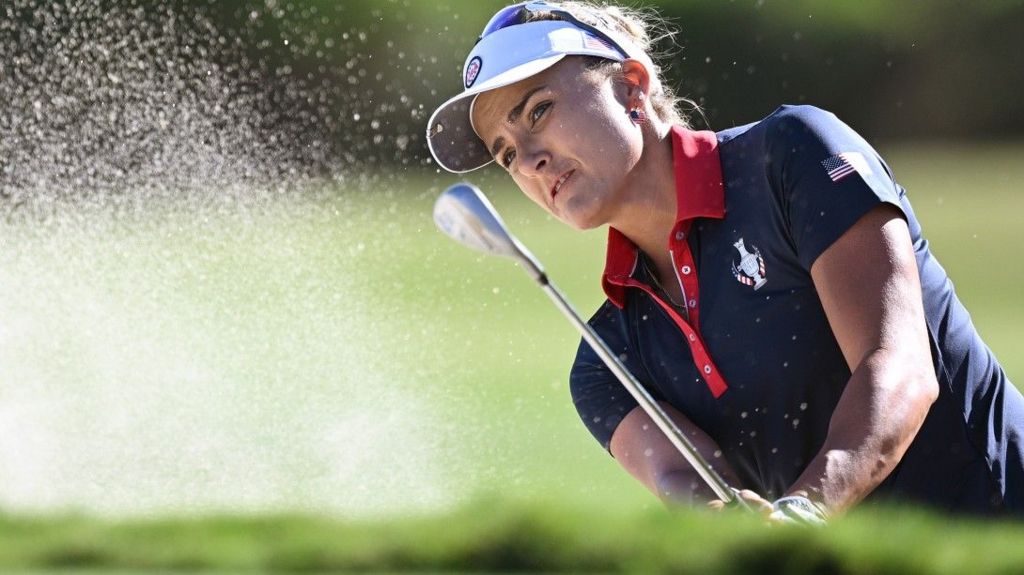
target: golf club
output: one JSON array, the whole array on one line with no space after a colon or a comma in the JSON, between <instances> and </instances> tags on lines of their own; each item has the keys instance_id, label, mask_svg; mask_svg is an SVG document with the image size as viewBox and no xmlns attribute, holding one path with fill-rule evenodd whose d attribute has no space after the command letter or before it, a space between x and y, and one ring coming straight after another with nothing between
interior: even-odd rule
<instances>
[{"instance_id":1,"label":"golf club","mask_svg":"<svg viewBox=\"0 0 1024 575\"><path fill-rule=\"evenodd\" d=\"M582 320L563 295L548 279L539 261L515 238L508 232L504 223L491 204L478 188L468 183L458 183L445 190L435 203L433 215L436 225L447 235L465 245L488 254L499 255L513 259L535 280L570 321L655 423L719 498L728 505L748 506L707 462L644 387L628 370L588 323Z\"/></svg>"}]
</instances>

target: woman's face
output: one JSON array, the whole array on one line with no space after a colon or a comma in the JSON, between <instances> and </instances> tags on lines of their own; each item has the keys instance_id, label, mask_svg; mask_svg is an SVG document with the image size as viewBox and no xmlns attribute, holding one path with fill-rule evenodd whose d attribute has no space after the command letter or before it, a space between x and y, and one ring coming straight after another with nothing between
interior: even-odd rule
<instances>
[{"instance_id":1,"label":"woman's face","mask_svg":"<svg viewBox=\"0 0 1024 575\"><path fill-rule=\"evenodd\" d=\"M481 94L474 105L472 119L477 132L499 164L507 170L520 188L529 198L562 221L579 229L590 229L610 222L615 214L631 171L640 159L643 143L641 132L627 117L627 86L613 80L611 75L586 71L583 58L568 57L545 71L513 85Z\"/></svg>"}]
</instances>

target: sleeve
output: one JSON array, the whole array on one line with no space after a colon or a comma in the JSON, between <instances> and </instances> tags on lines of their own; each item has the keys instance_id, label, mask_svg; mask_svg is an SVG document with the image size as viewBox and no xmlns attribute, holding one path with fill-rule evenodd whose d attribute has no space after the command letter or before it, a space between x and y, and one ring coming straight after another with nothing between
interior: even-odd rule
<instances>
[{"instance_id":1,"label":"sleeve","mask_svg":"<svg viewBox=\"0 0 1024 575\"><path fill-rule=\"evenodd\" d=\"M596 352L582 339L570 375L570 388L574 404L581 419L590 432L606 450L610 450L610 441L615 430L628 413L639 405L636 401L604 363ZM589 322L603 340L619 356L634 375L640 373L639 359L630 350L626 325L626 311L617 309L607 302Z\"/></svg>"},{"instance_id":2,"label":"sleeve","mask_svg":"<svg viewBox=\"0 0 1024 575\"><path fill-rule=\"evenodd\" d=\"M769 156L772 160L771 173L800 263L808 271L819 256L871 209L882 203L892 204L907 216L901 205L902 190L894 181L889 169L871 146L860 136L831 113L811 106L782 107L775 115L769 133Z\"/></svg>"}]
</instances>

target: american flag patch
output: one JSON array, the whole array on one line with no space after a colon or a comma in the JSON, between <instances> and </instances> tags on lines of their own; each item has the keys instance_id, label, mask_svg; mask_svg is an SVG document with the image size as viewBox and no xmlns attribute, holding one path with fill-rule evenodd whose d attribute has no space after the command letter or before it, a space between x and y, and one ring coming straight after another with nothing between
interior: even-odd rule
<instances>
[{"instance_id":1,"label":"american flag patch","mask_svg":"<svg viewBox=\"0 0 1024 575\"><path fill-rule=\"evenodd\" d=\"M584 47L588 49L616 52L614 47L606 41L588 32L589 33L585 33Z\"/></svg>"},{"instance_id":2,"label":"american flag patch","mask_svg":"<svg viewBox=\"0 0 1024 575\"><path fill-rule=\"evenodd\" d=\"M865 159L862 154L855 152L845 152L830 157L822 161L822 165L833 182L837 182L849 175L855 172L860 173L863 177L872 174L871 167Z\"/></svg>"}]
</instances>

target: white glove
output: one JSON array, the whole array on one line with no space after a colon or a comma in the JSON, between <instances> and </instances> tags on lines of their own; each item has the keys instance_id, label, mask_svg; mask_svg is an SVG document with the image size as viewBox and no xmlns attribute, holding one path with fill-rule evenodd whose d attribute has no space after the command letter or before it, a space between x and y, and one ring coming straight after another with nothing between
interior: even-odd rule
<instances>
[{"instance_id":1,"label":"white glove","mask_svg":"<svg viewBox=\"0 0 1024 575\"><path fill-rule=\"evenodd\" d=\"M824 526L826 522L826 514L822 507L805 497L799 496L785 496L773 502L769 520L774 522L818 526Z\"/></svg>"}]
</instances>

